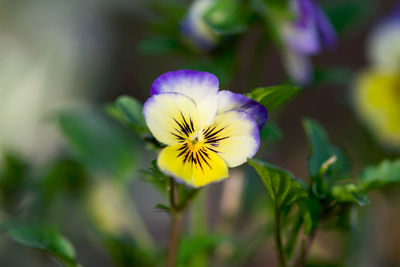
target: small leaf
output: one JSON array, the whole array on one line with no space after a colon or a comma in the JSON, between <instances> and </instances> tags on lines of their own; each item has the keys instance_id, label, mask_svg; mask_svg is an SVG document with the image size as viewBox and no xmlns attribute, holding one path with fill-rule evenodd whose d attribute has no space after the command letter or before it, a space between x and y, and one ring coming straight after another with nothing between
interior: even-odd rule
<instances>
[{"instance_id":1,"label":"small leaf","mask_svg":"<svg viewBox=\"0 0 400 267\"><path fill-rule=\"evenodd\" d=\"M236 0L220 0L214 2L212 6L208 8L203 17L205 22L217 33L222 35L226 35L238 33L243 32L247 28L246 21L248 15L248 9L240 2Z\"/></svg>"},{"instance_id":2,"label":"small leaf","mask_svg":"<svg viewBox=\"0 0 400 267\"><path fill-rule=\"evenodd\" d=\"M400 184L400 158L392 161L388 160L382 161L379 165L375 166L369 166L363 170L359 177L359 181L360 187L362 191L367 191L382 188L387 186L396 184Z\"/></svg>"},{"instance_id":3,"label":"small leaf","mask_svg":"<svg viewBox=\"0 0 400 267\"><path fill-rule=\"evenodd\" d=\"M157 209L161 211L166 211L168 214L171 210L172 209L168 206L163 204L158 204L154 207Z\"/></svg>"},{"instance_id":4,"label":"small leaf","mask_svg":"<svg viewBox=\"0 0 400 267\"><path fill-rule=\"evenodd\" d=\"M340 148L330 142L329 138L324 128L320 124L313 120L309 119L305 119L302 123L309 141L310 149L310 154L308 160L308 169L311 177L322 179L324 175L331 180L329 182L342 178L348 175L348 162Z\"/></svg>"},{"instance_id":5,"label":"small leaf","mask_svg":"<svg viewBox=\"0 0 400 267\"><path fill-rule=\"evenodd\" d=\"M135 99L131 97L127 96L120 96L115 102L116 107L120 110L124 121L125 122L139 133L144 134L149 132L145 120L143 113L143 107L141 103Z\"/></svg>"},{"instance_id":6,"label":"small leaf","mask_svg":"<svg viewBox=\"0 0 400 267\"><path fill-rule=\"evenodd\" d=\"M288 85L279 85L277 86L271 86L267 87L257 88L251 91L247 96L255 100L266 107L269 112L273 110L287 101L299 92L300 88L294 86Z\"/></svg>"},{"instance_id":7,"label":"small leaf","mask_svg":"<svg viewBox=\"0 0 400 267\"><path fill-rule=\"evenodd\" d=\"M340 185L336 185L332 187L331 192L333 198L340 202L350 202L359 204L360 206L364 206L368 204L369 202L367 196L362 193L360 193L358 188L355 184L349 183L351 184Z\"/></svg>"},{"instance_id":8,"label":"small leaf","mask_svg":"<svg viewBox=\"0 0 400 267\"><path fill-rule=\"evenodd\" d=\"M35 226L30 225L28 226L9 226L5 228L8 236L15 241L26 246L38 249L43 251L55 257L66 266L69 267L78 266L76 260L75 251L72 244L67 239L52 228L37 225Z\"/></svg>"},{"instance_id":9,"label":"small leaf","mask_svg":"<svg viewBox=\"0 0 400 267\"><path fill-rule=\"evenodd\" d=\"M290 206L300 200L307 198L307 192L303 188L299 181L293 178L293 175L289 172L285 170L279 168L273 165L258 159L249 159L248 162L257 172L264 184L275 206L279 209Z\"/></svg>"},{"instance_id":10,"label":"small leaf","mask_svg":"<svg viewBox=\"0 0 400 267\"><path fill-rule=\"evenodd\" d=\"M165 194L167 193L168 181L168 177L160 171L160 170L157 165L157 160L152 160L151 165L148 170L146 170L142 171L144 179L148 182L152 183L161 193Z\"/></svg>"}]
</instances>

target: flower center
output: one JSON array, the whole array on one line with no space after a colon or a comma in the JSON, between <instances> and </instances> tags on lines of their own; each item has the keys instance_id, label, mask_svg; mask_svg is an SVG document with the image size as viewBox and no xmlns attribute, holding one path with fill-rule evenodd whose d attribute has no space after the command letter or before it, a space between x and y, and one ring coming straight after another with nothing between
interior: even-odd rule
<instances>
[{"instance_id":1,"label":"flower center","mask_svg":"<svg viewBox=\"0 0 400 267\"><path fill-rule=\"evenodd\" d=\"M176 123L176 128L171 132L176 138L181 145L178 150L179 153L177 157L182 160L184 164L188 163L199 167L202 169L207 166L212 169L210 163L211 159L209 155L211 152L219 153L218 149L222 140L229 138L229 137L226 133L226 127L214 126L209 126L197 132L195 131L191 117L187 118L180 112L181 118L173 118Z\"/></svg>"},{"instance_id":2,"label":"flower center","mask_svg":"<svg viewBox=\"0 0 400 267\"><path fill-rule=\"evenodd\" d=\"M199 142L197 138L195 138L195 139L191 141L193 146L194 146Z\"/></svg>"}]
</instances>

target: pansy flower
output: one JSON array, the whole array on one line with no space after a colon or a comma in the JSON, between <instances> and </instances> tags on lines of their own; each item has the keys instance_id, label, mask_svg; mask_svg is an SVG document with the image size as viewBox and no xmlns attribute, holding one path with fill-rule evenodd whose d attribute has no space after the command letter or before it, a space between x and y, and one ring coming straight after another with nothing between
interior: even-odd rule
<instances>
[{"instance_id":1,"label":"pansy flower","mask_svg":"<svg viewBox=\"0 0 400 267\"><path fill-rule=\"evenodd\" d=\"M400 11L398 8L394 13L378 24L373 30L367 44L367 51L370 63L369 68L359 73L356 77L354 86L353 97L355 110L360 118L366 125L381 143L392 149L400 149L400 95L399 91L400 87Z\"/></svg>"},{"instance_id":2,"label":"pansy flower","mask_svg":"<svg viewBox=\"0 0 400 267\"><path fill-rule=\"evenodd\" d=\"M228 167L235 167L244 163L258 151L260 140L259 131L267 119L267 110L257 102L242 95L233 93L229 91L219 91L219 80L211 73L186 70L181 70L165 73L156 79L151 88L151 97L145 102L143 110L146 122L154 137L160 142L166 145L158 155L157 164L161 171L177 180L193 187L200 187L210 183L224 179L229 176Z\"/></svg>"},{"instance_id":3,"label":"pansy flower","mask_svg":"<svg viewBox=\"0 0 400 267\"><path fill-rule=\"evenodd\" d=\"M335 31L330 22L321 9L314 0L290 0L290 8L295 17L295 20L285 20L278 23L279 30L283 45L283 50L284 64L288 73L295 82L299 84L304 84L308 83L312 75L312 65L310 60L310 56L318 54L324 49L332 48L336 43L337 40Z\"/></svg>"}]
</instances>

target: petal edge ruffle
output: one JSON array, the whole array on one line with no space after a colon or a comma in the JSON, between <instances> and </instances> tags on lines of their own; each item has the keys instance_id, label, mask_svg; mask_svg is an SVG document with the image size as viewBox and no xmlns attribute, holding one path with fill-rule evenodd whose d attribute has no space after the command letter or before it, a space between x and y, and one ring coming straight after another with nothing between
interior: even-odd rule
<instances>
[{"instance_id":1,"label":"petal edge ruffle","mask_svg":"<svg viewBox=\"0 0 400 267\"><path fill-rule=\"evenodd\" d=\"M263 127L268 118L268 113L266 108L262 105L256 101L245 96L241 94L237 94L227 90L219 91L218 100L218 114L221 113L232 110L238 110L246 112L255 120L260 130Z\"/></svg>"},{"instance_id":2,"label":"petal edge ruffle","mask_svg":"<svg viewBox=\"0 0 400 267\"><path fill-rule=\"evenodd\" d=\"M219 82L216 76L207 72L188 70L179 70L165 73L157 78L152 85L150 95L155 95L161 93L171 92L180 93L192 99L196 104L198 108L200 121L201 125L206 125L211 123L216 114L217 108L217 101L219 86Z\"/></svg>"}]
</instances>

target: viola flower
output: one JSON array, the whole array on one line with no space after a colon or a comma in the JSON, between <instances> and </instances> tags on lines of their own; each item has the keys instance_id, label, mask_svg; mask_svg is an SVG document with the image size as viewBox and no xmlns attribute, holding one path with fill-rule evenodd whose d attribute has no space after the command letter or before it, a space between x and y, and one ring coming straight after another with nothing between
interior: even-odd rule
<instances>
[{"instance_id":1,"label":"viola flower","mask_svg":"<svg viewBox=\"0 0 400 267\"><path fill-rule=\"evenodd\" d=\"M279 30L283 44L283 50L284 64L288 73L295 82L299 84L308 84L312 75L312 65L310 60L310 56L321 53L323 49L329 49L334 47L337 41L336 33L330 22L321 9L314 0L290 0L290 6L291 10L295 16L295 20L286 20L278 23Z\"/></svg>"},{"instance_id":2,"label":"viola flower","mask_svg":"<svg viewBox=\"0 0 400 267\"><path fill-rule=\"evenodd\" d=\"M399 92L400 84L400 9L380 23L372 32L367 45L368 56L371 64L368 69L361 72L356 76L353 94L353 98L355 110L359 117L371 131L380 142L392 149L400 149L400 107L398 103L400 102L400 94Z\"/></svg>"},{"instance_id":3,"label":"viola flower","mask_svg":"<svg viewBox=\"0 0 400 267\"><path fill-rule=\"evenodd\" d=\"M178 181L194 187L200 187L229 177L228 167L235 167L244 163L258 151L260 140L259 131L267 120L267 110L257 102L242 95L233 93L229 91L219 91L219 80L211 73L186 70L181 70L165 73L156 79L151 88L151 97L145 102L143 111L147 125L155 138L160 142L166 145L158 155L157 164L160 170L166 174L173 177Z\"/></svg>"},{"instance_id":4,"label":"viola flower","mask_svg":"<svg viewBox=\"0 0 400 267\"><path fill-rule=\"evenodd\" d=\"M208 51L212 49L216 46L217 40L217 35L209 25L204 21L203 16L206 11L211 7L214 2L213 0L195 0L189 9L188 13L185 17L183 21L181 26L181 30L182 34L186 37L191 44L198 49L204 51Z\"/></svg>"}]
</instances>

